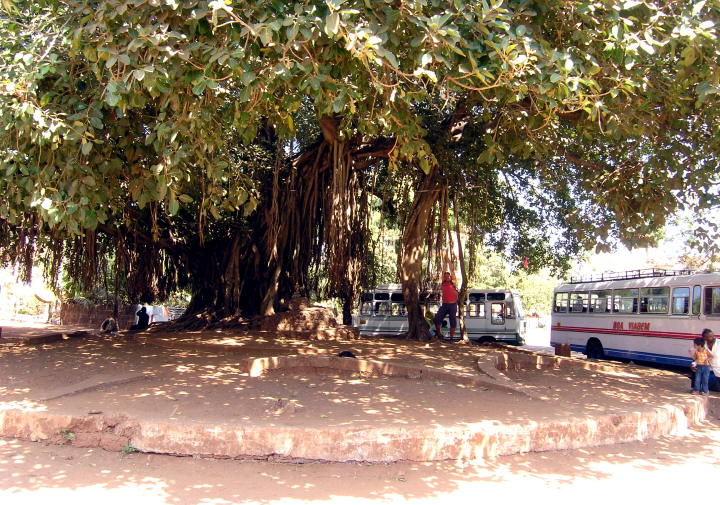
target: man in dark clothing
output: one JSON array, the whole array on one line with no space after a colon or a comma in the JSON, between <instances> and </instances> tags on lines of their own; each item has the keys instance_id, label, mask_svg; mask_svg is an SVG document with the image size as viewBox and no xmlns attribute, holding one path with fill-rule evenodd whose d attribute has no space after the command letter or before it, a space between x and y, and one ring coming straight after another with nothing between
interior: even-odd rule
<instances>
[{"instance_id":1,"label":"man in dark clothing","mask_svg":"<svg viewBox=\"0 0 720 505\"><path fill-rule=\"evenodd\" d=\"M143 306L136 314L138 318L137 324L131 326L129 330L143 330L149 327L149 320L150 318L147 312L146 307Z\"/></svg>"}]
</instances>

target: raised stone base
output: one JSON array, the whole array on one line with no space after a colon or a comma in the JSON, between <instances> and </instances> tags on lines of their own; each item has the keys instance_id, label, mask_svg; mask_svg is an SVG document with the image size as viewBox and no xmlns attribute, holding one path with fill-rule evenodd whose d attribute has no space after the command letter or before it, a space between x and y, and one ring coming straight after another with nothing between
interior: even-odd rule
<instances>
[{"instance_id":1,"label":"raised stone base","mask_svg":"<svg viewBox=\"0 0 720 505\"><path fill-rule=\"evenodd\" d=\"M121 413L96 413L85 415L68 415L44 411L40 405L17 406L0 411L0 435L111 450L135 450L169 454L262 459L390 462L400 460L430 461L435 460L474 460L522 452L567 449L642 440L665 435L683 435L690 426L705 419L708 402L706 397L688 397L671 404L641 406L631 411L591 416L503 423L489 420L453 425L432 424L424 425L352 426L291 426L265 422L256 424L183 422L176 420L138 419ZM322 356L283 356L238 360L238 371L254 378L281 371L323 374L328 372L369 377L387 377L440 381L471 387L496 389L511 394L523 393L520 387L501 373L509 367L552 366L581 366L564 358L540 357L525 353L500 352L477 364L485 374L458 373L402 363ZM590 363L585 364L589 366L609 366Z\"/></svg>"}]
</instances>

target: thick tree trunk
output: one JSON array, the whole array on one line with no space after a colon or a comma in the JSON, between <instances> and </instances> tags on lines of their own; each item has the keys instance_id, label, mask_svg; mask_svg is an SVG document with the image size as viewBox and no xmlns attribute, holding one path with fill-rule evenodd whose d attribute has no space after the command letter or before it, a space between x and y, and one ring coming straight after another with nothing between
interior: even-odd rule
<instances>
[{"instance_id":1,"label":"thick tree trunk","mask_svg":"<svg viewBox=\"0 0 720 505\"><path fill-rule=\"evenodd\" d=\"M348 326L352 325L352 315L353 301L353 297L344 296L346 297L342 297L342 324Z\"/></svg>"},{"instance_id":2,"label":"thick tree trunk","mask_svg":"<svg viewBox=\"0 0 720 505\"><path fill-rule=\"evenodd\" d=\"M401 277L404 299L407 308L408 326L407 338L423 341L431 340L431 334L421 309L419 301L419 291L422 275L422 268L425 237L431 210L437 199L440 191L435 182L434 172L431 172L425 179L416 193L412 208L402 238L401 265Z\"/></svg>"},{"instance_id":3,"label":"thick tree trunk","mask_svg":"<svg viewBox=\"0 0 720 505\"><path fill-rule=\"evenodd\" d=\"M458 244L458 259L461 276L461 284L458 299L458 313L461 342L466 343L470 343L468 335L465 318L466 310L465 311L467 297L468 285L466 270L464 260L463 248L461 238L459 216L459 210L457 206L453 205L455 224L456 239Z\"/></svg>"},{"instance_id":4,"label":"thick tree trunk","mask_svg":"<svg viewBox=\"0 0 720 505\"><path fill-rule=\"evenodd\" d=\"M114 286L113 309L113 317L116 321L119 321L119 296L120 274L120 265L119 252L116 247L114 265Z\"/></svg>"},{"instance_id":5,"label":"thick tree trunk","mask_svg":"<svg viewBox=\"0 0 720 505\"><path fill-rule=\"evenodd\" d=\"M210 324L222 318L273 314L297 290L304 292L312 290L311 266L323 265L328 278L328 294L340 297L343 303L343 324L352 324L352 306L359 283L367 247L367 199L364 176L357 160L366 166L373 160L386 156L394 146L394 141L383 138L367 145L360 139L342 140L337 130L340 122L332 118L321 119L323 138L287 163L278 162L261 187L260 206L244 231L235 230L230 237L216 238L214 244L192 252L195 257L192 273L193 297L185 318L206 319ZM276 155L281 156L283 150L277 150Z\"/></svg>"}]
</instances>

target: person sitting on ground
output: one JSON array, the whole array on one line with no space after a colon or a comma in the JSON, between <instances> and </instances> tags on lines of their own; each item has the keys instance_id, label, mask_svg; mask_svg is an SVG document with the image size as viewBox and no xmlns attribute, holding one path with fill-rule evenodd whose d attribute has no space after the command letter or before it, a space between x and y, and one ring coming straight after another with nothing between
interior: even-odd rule
<instances>
[{"instance_id":1,"label":"person sitting on ground","mask_svg":"<svg viewBox=\"0 0 720 505\"><path fill-rule=\"evenodd\" d=\"M443 273L443 280L441 285L442 297L442 304L433 321L435 324L436 338L441 338L441 331L440 326L445 317L448 316L450 325L450 338L453 339L455 335L455 331L457 324L457 313L458 291L452 279L450 272Z\"/></svg>"},{"instance_id":2,"label":"person sitting on ground","mask_svg":"<svg viewBox=\"0 0 720 505\"><path fill-rule=\"evenodd\" d=\"M713 355L705 346L705 339L701 337L693 339L694 349L692 353L693 363L696 370L695 375L695 379L693 383L693 394L700 394L709 395L709 385L710 361Z\"/></svg>"},{"instance_id":3,"label":"person sitting on ground","mask_svg":"<svg viewBox=\"0 0 720 505\"><path fill-rule=\"evenodd\" d=\"M134 330L138 331L148 328L150 316L148 315L146 307L143 306L136 314L138 318L138 322L130 327L130 330Z\"/></svg>"},{"instance_id":4,"label":"person sitting on ground","mask_svg":"<svg viewBox=\"0 0 720 505\"><path fill-rule=\"evenodd\" d=\"M424 315L426 321L430 330L432 330L434 326L434 315L432 311L428 310L427 310Z\"/></svg>"},{"instance_id":5,"label":"person sitting on ground","mask_svg":"<svg viewBox=\"0 0 720 505\"><path fill-rule=\"evenodd\" d=\"M101 333L109 334L113 334L118 332L118 327L117 323L115 319L111 317L109 317L102 322L101 327Z\"/></svg>"}]
</instances>

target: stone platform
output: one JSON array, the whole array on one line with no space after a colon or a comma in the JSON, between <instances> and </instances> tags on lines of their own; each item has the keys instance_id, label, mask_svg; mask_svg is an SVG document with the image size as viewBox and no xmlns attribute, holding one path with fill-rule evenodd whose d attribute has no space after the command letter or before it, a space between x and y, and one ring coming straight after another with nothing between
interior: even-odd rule
<instances>
[{"instance_id":1,"label":"stone platform","mask_svg":"<svg viewBox=\"0 0 720 505\"><path fill-rule=\"evenodd\" d=\"M252 459L353 461L442 460L473 460L521 452L566 449L639 440L671 434L682 436L689 425L702 422L708 407L707 399L687 395L685 379L673 373L637 367L539 355L507 347L483 347L364 339L311 341L250 334L146 335L132 341L123 337L76 339L37 346L3 347L0 358L5 374L0 381L0 436L115 450ZM343 349L351 351L357 358L336 357Z\"/></svg>"}]
</instances>

